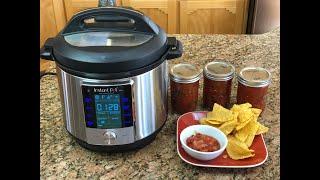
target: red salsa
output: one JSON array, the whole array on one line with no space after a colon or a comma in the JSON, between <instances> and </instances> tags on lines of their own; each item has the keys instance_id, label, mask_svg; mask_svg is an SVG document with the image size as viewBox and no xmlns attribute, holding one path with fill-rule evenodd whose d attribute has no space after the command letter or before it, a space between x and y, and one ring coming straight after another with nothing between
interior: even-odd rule
<instances>
[{"instance_id":1,"label":"red salsa","mask_svg":"<svg viewBox=\"0 0 320 180\"><path fill-rule=\"evenodd\" d=\"M172 80L170 81L171 91L171 102L173 111L177 112L177 113L181 114L195 110L197 106L198 97L199 81L198 81L191 83L177 83Z\"/></svg>"},{"instance_id":2,"label":"red salsa","mask_svg":"<svg viewBox=\"0 0 320 180\"><path fill-rule=\"evenodd\" d=\"M234 67L231 65L227 63L223 62L211 62L206 65L204 71L204 77L203 98L203 105L205 109L211 110L214 104L215 103L216 103L223 106L224 107L229 107L230 101L232 82L234 74Z\"/></svg>"},{"instance_id":3,"label":"red salsa","mask_svg":"<svg viewBox=\"0 0 320 180\"><path fill-rule=\"evenodd\" d=\"M195 150L203 152L211 152L216 151L220 149L220 145L218 141L214 138L210 136L199 133L195 133L197 134L190 136L192 137L187 138L186 142L187 146Z\"/></svg>"},{"instance_id":4,"label":"red salsa","mask_svg":"<svg viewBox=\"0 0 320 180\"><path fill-rule=\"evenodd\" d=\"M237 102L237 104L240 104L248 102L249 103L255 108L261 109L263 112L264 108L265 110L267 93L270 82L270 72L265 69L256 67L249 67L241 70L239 75L238 76Z\"/></svg>"},{"instance_id":5,"label":"red salsa","mask_svg":"<svg viewBox=\"0 0 320 180\"><path fill-rule=\"evenodd\" d=\"M240 83L238 84L237 95L237 103L240 104L248 102L255 108L257 108L263 110L264 110L266 102L266 98L268 87L269 86L261 87L249 87Z\"/></svg>"},{"instance_id":6,"label":"red salsa","mask_svg":"<svg viewBox=\"0 0 320 180\"><path fill-rule=\"evenodd\" d=\"M195 110L197 106L198 97L199 81L201 73L201 71L194 66L190 64L177 64L172 67L170 71L170 79L171 101L171 106L173 111L177 113L181 114Z\"/></svg>"}]
</instances>

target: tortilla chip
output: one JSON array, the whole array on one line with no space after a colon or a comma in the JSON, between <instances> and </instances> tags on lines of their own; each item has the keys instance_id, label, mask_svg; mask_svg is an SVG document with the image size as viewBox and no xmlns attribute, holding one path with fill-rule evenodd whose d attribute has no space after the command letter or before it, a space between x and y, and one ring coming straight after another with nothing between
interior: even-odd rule
<instances>
[{"instance_id":1,"label":"tortilla chip","mask_svg":"<svg viewBox=\"0 0 320 180\"><path fill-rule=\"evenodd\" d=\"M248 135L247 131L246 128L247 130L246 125L245 127L239 130L240 131L235 131L234 136L239 140L243 142L245 142L246 138L247 140Z\"/></svg>"},{"instance_id":2,"label":"tortilla chip","mask_svg":"<svg viewBox=\"0 0 320 180\"><path fill-rule=\"evenodd\" d=\"M232 112L233 114L233 120L237 122L238 122L238 117L239 113L237 112Z\"/></svg>"},{"instance_id":3,"label":"tortilla chip","mask_svg":"<svg viewBox=\"0 0 320 180\"><path fill-rule=\"evenodd\" d=\"M226 135L230 134L234 129L237 124L237 121L235 120L231 121L228 121L222 124L219 128L222 132Z\"/></svg>"},{"instance_id":4,"label":"tortilla chip","mask_svg":"<svg viewBox=\"0 0 320 180\"><path fill-rule=\"evenodd\" d=\"M257 108L251 108L251 110L255 115L259 117L260 113L261 115L262 110Z\"/></svg>"},{"instance_id":5,"label":"tortilla chip","mask_svg":"<svg viewBox=\"0 0 320 180\"><path fill-rule=\"evenodd\" d=\"M233 120L233 116L232 111L229 110L216 103L215 103L213 107L212 113L210 113L208 117L210 116L210 119L212 119L216 121L224 122L228 121Z\"/></svg>"},{"instance_id":6,"label":"tortilla chip","mask_svg":"<svg viewBox=\"0 0 320 180\"><path fill-rule=\"evenodd\" d=\"M269 128L265 126L258 122L257 122L259 127L256 133L256 135L257 135L268 132Z\"/></svg>"},{"instance_id":7,"label":"tortilla chip","mask_svg":"<svg viewBox=\"0 0 320 180\"><path fill-rule=\"evenodd\" d=\"M250 130L246 133L248 133L248 135L245 141L246 145L249 147L251 146L254 139L257 131L259 128L259 123L258 125L257 121L253 121L255 120L251 121L247 126L249 126L248 130Z\"/></svg>"},{"instance_id":8,"label":"tortilla chip","mask_svg":"<svg viewBox=\"0 0 320 180\"><path fill-rule=\"evenodd\" d=\"M235 104L234 104L232 108L230 110L234 112L239 112L239 111L251 108L253 106L249 103L245 103L243 104L237 104L239 105Z\"/></svg>"},{"instance_id":9,"label":"tortilla chip","mask_svg":"<svg viewBox=\"0 0 320 180\"><path fill-rule=\"evenodd\" d=\"M199 120L199 123L205 125L209 125L211 124L207 123L206 118L203 118Z\"/></svg>"},{"instance_id":10,"label":"tortilla chip","mask_svg":"<svg viewBox=\"0 0 320 180\"><path fill-rule=\"evenodd\" d=\"M238 120L240 123L243 122L245 122L252 118L252 116L256 115L250 110L252 109L241 109L243 110L239 111Z\"/></svg>"},{"instance_id":11,"label":"tortilla chip","mask_svg":"<svg viewBox=\"0 0 320 180\"><path fill-rule=\"evenodd\" d=\"M245 104L241 104L239 105L241 109L248 109L252 107L253 106L249 103L243 103Z\"/></svg>"},{"instance_id":12,"label":"tortilla chip","mask_svg":"<svg viewBox=\"0 0 320 180\"><path fill-rule=\"evenodd\" d=\"M252 118L251 118L244 122L238 123L238 124L235 129L237 130L235 131L238 131L245 127L249 122L254 120L253 116Z\"/></svg>"},{"instance_id":13,"label":"tortilla chip","mask_svg":"<svg viewBox=\"0 0 320 180\"><path fill-rule=\"evenodd\" d=\"M255 155L252 150L249 150L249 149L245 143L240 141L234 137L229 135L228 137L228 141L229 141L226 149L229 156L231 158L235 160L248 158L249 157L253 157Z\"/></svg>"},{"instance_id":14,"label":"tortilla chip","mask_svg":"<svg viewBox=\"0 0 320 180\"><path fill-rule=\"evenodd\" d=\"M213 117L212 112L211 111L207 113L207 118L209 119Z\"/></svg>"},{"instance_id":15,"label":"tortilla chip","mask_svg":"<svg viewBox=\"0 0 320 180\"><path fill-rule=\"evenodd\" d=\"M235 104L234 104L232 108L230 110L233 112L238 112L242 109L241 108L239 105Z\"/></svg>"},{"instance_id":16,"label":"tortilla chip","mask_svg":"<svg viewBox=\"0 0 320 180\"><path fill-rule=\"evenodd\" d=\"M223 123L224 122L214 120L212 119L206 119L206 120L209 124L218 125Z\"/></svg>"},{"instance_id":17,"label":"tortilla chip","mask_svg":"<svg viewBox=\"0 0 320 180\"><path fill-rule=\"evenodd\" d=\"M253 118L252 120L251 120L242 128L238 130L236 130L234 134L237 139L243 142L245 142L245 141L252 130L252 129L255 125L256 120L255 122Z\"/></svg>"},{"instance_id":18,"label":"tortilla chip","mask_svg":"<svg viewBox=\"0 0 320 180\"><path fill-rule=\"evenodd\" d=\"M217 124L213 124L209 122L211 121L209 121L205 118L203 118L199 120L199 122L200 124L213 126L217 128L221 125L221 123Z\"/></svg>"}]
</instances>

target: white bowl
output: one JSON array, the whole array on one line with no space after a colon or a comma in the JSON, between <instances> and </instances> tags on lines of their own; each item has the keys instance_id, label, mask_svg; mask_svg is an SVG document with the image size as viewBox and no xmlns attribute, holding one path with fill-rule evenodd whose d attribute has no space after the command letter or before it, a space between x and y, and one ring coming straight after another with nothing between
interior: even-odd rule
<instances>
[{"instance_id":1,"label":"white bowl","mask_svg":"<svg viewBox=\"0 0 320 180\"><path fill-rule=\"evenodd\" d=\"M226 136L222 131L217 128L207 125L192 125L182 130L181 134L180 135L180 141L182 145L182 148L191 156L199 160L211 160L217 157L222 154L226 147L228 143L228 140ZM220 145L220 149L216 151L210 152L203 152L195 150L187 146L186 143L187 138L188 138L195 134L195 133L199 133L207 135L213 137L218 141Z\"/></svg>"}]
</instances>

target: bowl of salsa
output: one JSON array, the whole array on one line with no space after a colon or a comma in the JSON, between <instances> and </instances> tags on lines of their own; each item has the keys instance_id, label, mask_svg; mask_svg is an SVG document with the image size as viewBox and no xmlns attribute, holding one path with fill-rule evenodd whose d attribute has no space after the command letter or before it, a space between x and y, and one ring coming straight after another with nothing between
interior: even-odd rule
<instances>
[{"instance_id":1,"label":"bowl of salsa","mask_svg":"<svg viewBox=\"0 0 320 180\"><path fill-rule=\"evenodd\" d=\"M200 160L211 160L217 157L223 153L228 143L228 140L226 136L222 131L217 128L211 126L205 125L193 125L188 127L183 130L182 131L180 135L180 140L182 147L186 152L188 154L194 158Z\"/></svg>"}]
</instances>

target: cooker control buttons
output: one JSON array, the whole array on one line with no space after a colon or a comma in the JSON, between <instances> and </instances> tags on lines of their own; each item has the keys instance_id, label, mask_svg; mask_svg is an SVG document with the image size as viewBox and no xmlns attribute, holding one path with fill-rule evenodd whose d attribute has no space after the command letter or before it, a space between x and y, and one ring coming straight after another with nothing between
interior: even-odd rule
<instances>
[{"instance_id":1,"label":"cooker control buttons","mask_svg":"<svg viewBox=\"0 0 320 180\"><path fill-rule=\"evenodd\" d=\"M116 140L116 136L115 132L111 131L107 131L103 133L103 135L105 138L105 142L108 144L115 144Z\"/></svg>"},{"instance_id":2,"label":"cooker control buttons","mask_svg":"<svg viewBox=\"0 0 320 180\"><path fill-rule=\"evenodd\" d=\"M129 98L125 97L122 97L122 102L124 103L128 103L129 102Z\"/></svg>"},{"instance_id":3,"label":"cooker control buttons","mask_svg":"<svg viewBox=\"0 0 320 180\"><path fill-rule=\"evenodd\" d=\"M92 101L93 100L89 97L85 97L84 99L85 103L91 103Z\"/></svg>"},{"instance_id":4,"label":"cooker control buttons","mask_svg":"<svg viewBox=\"0 0 320 180\"><path fill-rule=\"evenodd\" d=\"M87 125L88 127L92 127L94 124L94 122L92 121L87 121Z\"/></svg>"}]
</instances>

